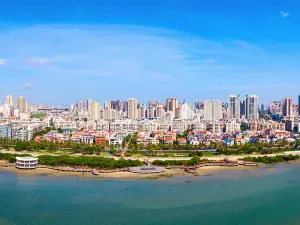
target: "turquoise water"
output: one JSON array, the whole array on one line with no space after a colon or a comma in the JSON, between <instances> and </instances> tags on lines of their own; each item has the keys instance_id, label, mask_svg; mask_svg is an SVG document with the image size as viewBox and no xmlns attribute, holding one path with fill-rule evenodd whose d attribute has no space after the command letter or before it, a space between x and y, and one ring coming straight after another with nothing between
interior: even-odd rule
<instances>
[{"instance_id":1,"label":"turquoise water","mask_svg":"<svg viewBox=\"0 0 300 225\"><path fill-rule=\"evenodd\" d=\"M132 180L86 179L78 177L49 177L40 175L32 176L25 176L10 172L0 171L0 224L19 224L23 225L32 224L72 224L76 225L91 224L223 224L238 224L300 224L300 165L291 165L283 164L275 166L276 172L270 172L266 167L249 171L227 171L215 173L211 176L189 177L178 177L169 179L153 180Z\"/></svg>"}]
</instances>

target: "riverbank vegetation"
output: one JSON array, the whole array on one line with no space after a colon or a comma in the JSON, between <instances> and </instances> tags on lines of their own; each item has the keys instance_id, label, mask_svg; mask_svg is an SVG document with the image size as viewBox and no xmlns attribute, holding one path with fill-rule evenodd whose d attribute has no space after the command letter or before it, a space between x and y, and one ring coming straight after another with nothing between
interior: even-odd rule
<instances>
[{"instance_id":1,"label":"riverbank vegetation","mask_svg":"<svg viewBox=\"0 0 300 225\"><path fill-rule=\"evenodd\" d=\"M245 161L249 161L263 163L267 164L274 163L285 162L289 161L296 160L300 159L300 156L296 155L277 155L279 156L266 157L268 156L260 157L245 157L244 159Z\"/></svg>"},{"instance_id":2,"label":"riverbank vegetation","mask_svg":"<svg viewBox=\"0 0 300 225\"><path fill-rule=\"evenodd\" d=\"M141 166L144 164L140 161L136 160L128 160L122 159L116 160L111 158L95 157L79 156L81 157L61 156L55 156L43 155L38 157L38 160L40 164L50 166L86 166L91 168L108 169L125 168L130 167Z\"/></svg>"},{"instance_id":3,"label":"riverbank vegetation","mask_svg":"<svg viewBox=\"0 0 300 225\"><path fill-rule=\"evenodd\" d=\"M205 162L209 161L207 159L203 159L201 160L199 156L193 156L192 159L188 160L156 160L152 162L153 165L162 166L191 166L196 165L201 162Z\"/></svg>"},{"instance_id":4,"label":"riverbank vegetation","mask_svg":"<svg viewBox=\"0 0 300 225\"><path fill-rule=\"evenodd\" d=\"M0 153L0 160L6 160L10 163L12 163L16 162L16 157L17 157L21 156L19 157L32 156L28 154L14 154L4 153Z\"/></svg>"},{"instance_id":5,"label":"riverbank vegetation","mask_svg":"<svg viewBox=\"0 0 300 225\"><path fill-rule=\"evenodd\" d=\"M125 142L128 145L127 156L135 156L158 157L191 157L195 155L200 156L228 155L262 154L267 154L282 153L282 152L295 150L296 144L291 144L286 142L282 142L278 144L262 143L247 143L243 145L233 146L226 146L221 144L213 143L207 146L203 144L195 145L186 144L184 145L179 145L178 143L170 144L159 143L158 145L151 144L147 145L138 145L136 142L136 133L133 135L128 135L125 139L123 146L113 145L108 145L106 142L99 145L95 143L93 144L79 143L68 141L60 143L61 142L42 141L36 142L32 140L30 141L11 140L6 138L0 138L0 148L5 149L12 149L19 151L37 152L42 151L49 153L60 151L64 151L69 154L80 153L84 155L102 155L105 151L117 156L120 155L120 150L125 147ZM43 131L35 134L35 136L42 135L52 130L54 128L47 128Z\"/></svg>"}]
</instances>

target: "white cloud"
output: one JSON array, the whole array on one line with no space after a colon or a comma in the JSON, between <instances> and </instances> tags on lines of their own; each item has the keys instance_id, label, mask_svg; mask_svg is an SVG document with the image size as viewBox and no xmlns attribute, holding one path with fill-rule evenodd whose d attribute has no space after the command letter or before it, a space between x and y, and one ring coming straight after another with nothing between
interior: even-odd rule
<instances>
[{"instance_id":1,"label":"white cloud","mask_svg":"<svg viewBox=\"0 0 300 225\"><path fill-rule=\"evenodd\" d=\"M190 77L195 74L205 77L213 71L228 68L234 69L233 60L239 59L246 63L251 57L251 61L256 60L264 53L259 48L245 42L234 40L229 44L225 44L183 34L176 31L129 26L72 26L35 26L27 28L12 30L4 34L0 34L0 50L8 54L13 52L18 59L22 61L25 59L26 64L22 65L12 65L19 70L33 71L38 74L51 74L51 76L74 76L79 75L97 77L123 77L136 79L139 78L143 79L161 76L164 78L170 77L182 79ZM47 68L41 67L28 67L28 64L47 65ZM1 44L6 42L13 47L7 48ZM46 58L36 57L43 55L51 56L51 58ZM29 53L35 57L27 58Z\"/></svg>"},{"instance_id":2,"label":"white cloud","mask_svg":"<svg viewBox=\"0 0 300 225\"><path fill-rule=\"evenodd\" d=\"M282 11L280 12L283 17L285 18L289 16L291 14L287 12Z\"/></svg>"},{"instance_id":3,"label":"white cloud","mask_svg":"<svg viewBox=\"0 0 300 225\"><path fill-rule=\"evenodd\" d=\"M27 83L22 86L24 88L29 88L33 86L35 84L31 83Z\"/></svg>"},{"instance_id":4,"label":"white cloud","mask_svg":"<svg viewBox=\"0 0 300 225\"><path fill-rule=\"evenodd\" d=\"M0 66L3 65L4 65L8 62L4 59L0 58Z\"/></svg>"},{"instance_id":5,"label":"white cloud","mask_svg":"<svg viewBox=\"0 0 300 225\"><path fill-rule=\"evenodd\" d=\"M31 58L27 58L25 61L29 63L41 65L43 65L49 64L53 61L52 60L48 58L33 57Z\"/></svg>"}]
</instances>

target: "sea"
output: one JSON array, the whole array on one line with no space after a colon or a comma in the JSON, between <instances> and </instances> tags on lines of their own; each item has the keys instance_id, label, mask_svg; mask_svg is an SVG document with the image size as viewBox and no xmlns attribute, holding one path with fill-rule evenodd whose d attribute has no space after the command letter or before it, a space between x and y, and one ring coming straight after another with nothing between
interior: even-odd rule
<instances>
[{"instance_id":1,"label":"sea","mask_svg":"<svg viewBox=\"0 0 300 225\"><path fill-rule=\"evenodd\" d=\"M41 224L58 225L119 224L139 225L143 224L182 225L186 224L243 225L275 225L300 224L300 164L278 164L251 170L222 171L194 176L180 176L172 178L158 179L109 179L56 176L36 175L25 175L0 170L0 225L37 225Z\"/></svg>"}]
</instances>

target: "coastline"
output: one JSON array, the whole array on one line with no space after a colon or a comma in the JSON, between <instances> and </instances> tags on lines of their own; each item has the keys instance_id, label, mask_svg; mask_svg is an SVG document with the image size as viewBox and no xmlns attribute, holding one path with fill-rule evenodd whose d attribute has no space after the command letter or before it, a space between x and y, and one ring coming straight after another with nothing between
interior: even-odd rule
<instances>
[{"instance_id":1,"label":"coastline","mask_svg":"<svg viewBox=\"0 0 300 225\"><path fill-rule=\"evenodd\" d=\"M84 172L71 172L59 171L46 168L38 168L31 170L26 170L18 169L14 167L0 167L0 171L5 171L14 172L18 174L31 176L32 175L41 175L57 177L58 176L77 176L83 178L93 178L97 179L101 178L114 179L164 179L179 176L185 176L189 177L200 176L206 176L206 175L221 171L250 171L256 169L255 167L240 166L234 167L224 167L220 166L202 167L198 169L196 174L191 174L186 172L182 169L168 169L164 172L155 174L143 174L128 172L101 173L98 175L93 175L92 173Z\"/></svg>"}]
</instances>

